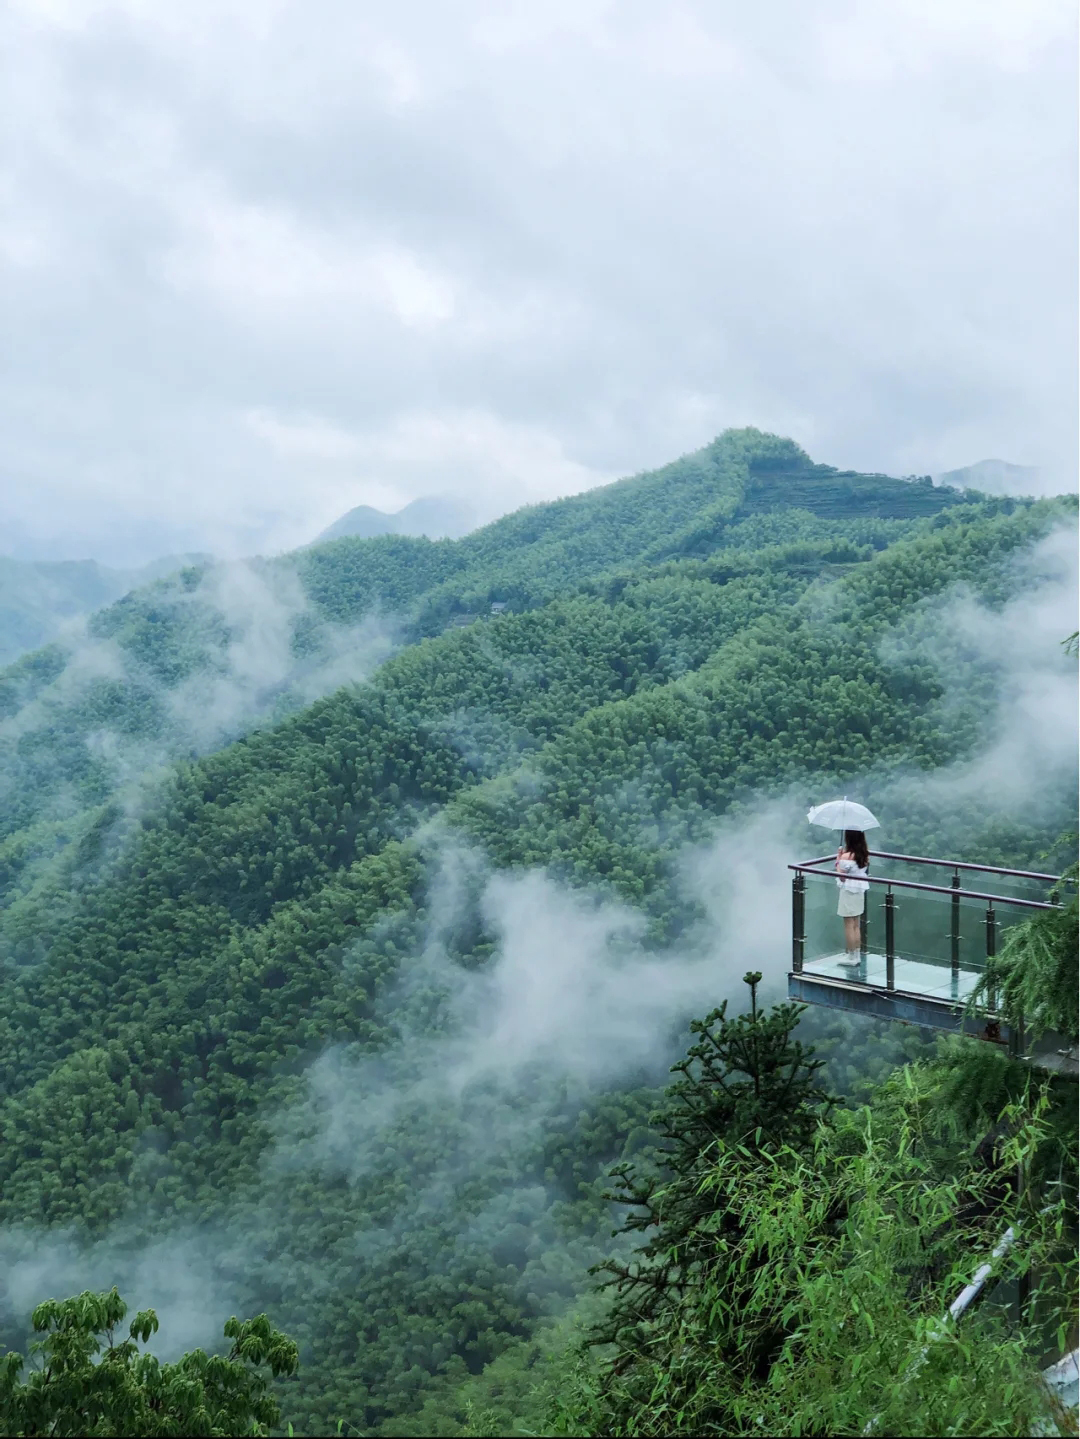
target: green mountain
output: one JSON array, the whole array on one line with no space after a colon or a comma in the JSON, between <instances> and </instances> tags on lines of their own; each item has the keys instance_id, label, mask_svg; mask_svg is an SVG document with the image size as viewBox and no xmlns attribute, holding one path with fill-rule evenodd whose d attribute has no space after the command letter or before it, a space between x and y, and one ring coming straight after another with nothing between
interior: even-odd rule
<instances>
[{"instance_id":1,"label":"green mountain","mask_svg":"<svg viewBox=\"0 0 1080 1439\"><path fill-rule=\"evenodd\" d=\"M51 562L27 562L0 555L0 665L8 665L22 654L37 649L55 639L74 620L110 604L128 592L187 565L208 562L208 555L168 556L149 565L130 570L113 569L92 560Z\"/></svg>"},{"instance_id":2,"label":"green mountain","mask_svg":"<svg viewBox=\"0 0 1080 1439\"><path fill-rule=\"evenodd\" d=\"M515 614L534 609L622 569L806 539L880 549L920 519L977 502L956 492L877 476L857 476L812 463L792 442L743 430L727 433L703 450L660 469L558 502L526 508L458 541L431 541L395 536L340 540L251 565L192 565L94 614L81 642L59 642L24 657L0 676L0 897L29 889L55 859L65 894L110 837L126 833L124 817L139 810L144 779L181 757L204 753L267 721L276 721L345 681L365 678L392 649L503 606Z\"/></svg>"},{"instance_id":3,"label":"green mountain","mask_svg":"<svg viewBox=\"0 0 1080 1439\"><path fill-rule=\"evenodd\" d=\"M94 617L89 649L40 651L5 673L3 908L0 930L0 1271L74 1289L106 1272L129 1291L139 1273L195 1275L197 1316L265 1311L301 1343L301 1374L282 1386L283 1415L301 1432L425 1433L472 1377L493 1373L583 1292L587 1270L611 1245L604 1170L647 1140L649 1111L688 1018L722 998L768 935L777 882L762 880L762 913L717 949L716 919L691 860L765 796L792 820L810 797L845 781L901 814L889 839L1032 862L1060 820L1050 800L1036 824L983 801L951 803L948 821L913 779L970 758L996 734L999 683L993 657L953 639L950 598L1000 609L1020 587L1040 584L1040 542L1076 517L1070 500L1015 503L815 465L790 441L741 430L663 469L508 517L459 541L348 538L243 570L196 568L125 599ZM825 1034L839 1079L892 1062L914 1043L837 1025ZM5 1342L15 1342L26 1314L0 1289Z\"/></svg>"}]
</instances>

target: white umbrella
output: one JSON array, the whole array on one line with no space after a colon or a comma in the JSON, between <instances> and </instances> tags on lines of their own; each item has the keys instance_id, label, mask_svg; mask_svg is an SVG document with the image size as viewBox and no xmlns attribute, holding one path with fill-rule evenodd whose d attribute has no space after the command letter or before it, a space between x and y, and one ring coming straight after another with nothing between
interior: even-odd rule
<instances>
[{"instance_id":1,"label":"white umbrella","mask_svg":"<svg viewBox=\"0 0 1080 1439\"><path fill-rule=\"evenodd\" d=\"M863 831L880 827L879 820L864 806L846 798L842 800L829 801L810 810L807 816L809 822L818 826L836 830L852 830Z\"/></svg>"}]
</instances>

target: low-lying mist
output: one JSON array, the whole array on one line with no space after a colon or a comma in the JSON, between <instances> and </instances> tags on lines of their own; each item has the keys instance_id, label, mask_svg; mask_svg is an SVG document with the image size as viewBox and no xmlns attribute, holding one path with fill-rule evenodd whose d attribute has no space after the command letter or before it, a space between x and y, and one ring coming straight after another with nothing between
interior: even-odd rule
<instances>
[{"instance_id":1,"label":"low-lying mist","mask_svg":"<svg viewBox=\"0 0 1080 1439\"><path fill-rule=\"evenodd\" d=\"M887 639L882 651L892 664L927 668L944 690L934 710L937 723L977 723L980 742L972 754L945 768L872 777L869 785L893 849L917 842L937 846L922 852L967 858L980 836L1004 827L1016 837L1030 834L1031 860L1063 831L1075 830L1078 738L1077 662L1064 643L1075 630L1079 581L1076 527L1062 526L1013 561L1001 583L1001 594L982 601L963 585L931 604L922 605Z\"/></svg>"},{"instance_id":2,"label":"low-lying mist","mask_svg":"<svg viewBox=\"0 0 1080 1439\"><path fill-rule=\"evenodd\" d=\"M600 1158L585 1175L562 1167L566 1138L639 1091L643 1124L653 1093L687 1043L687 1022L726 1000L744 1006L743 972L761 970L766 1003L783 995L790 951L790 860L830 850L835 837L806 827L806 804L836 797L831 779L809 794L803 785L743 803L738 815L718 817L709 840L669 854L670 883L696 917L675 944L658 949L642 913L596 885L571 888L543 869L493 871L483 853L436 820L414 837L425 864L424 909L379 918L401 955L395 980L378 996L378 1016L394 1037L375 1054L353 1044L329 1047L306 1068L290 1099L265 1114L271 1136L256 1185L215 1205L212 1216L176 1222L163 1232L138 1209L93 1243L25 1228L0 1230L0 1315L11 1329L43 1298L116 1284L132 1306L159 1308L163 1323L157 1351L167 1356L217 1342L227 1315L262 1310L306 1341L317 1307L349 1300L361 1308L418 1266L454 1285L498 1258L537 1314L557 1312L583 1284L586 1268L609 1246L610 1212L599 1194ZM988 833L1037 855L1075 815L1076 667L1060 643L1075 628L1076 536L1062 529L1018 563L1013 598L979 600L963 589L919 608L882 646L888 663L920 667L938 683L937 721L975 726L979 748L956 764L933 772L874 769L844 787L879 813L880 847L976 859ZM203 597L230 629L221 660L155 692L185 742L205 749L251 721L274 686L308 696L369 673L394 643L393 627L379 623L329 634L307 670L298 665L291 643L303 596L240 567L216 573ZM128 661L106 642L89 641L56 685L89 686ZM45 692L12 725L45 724L53 700ZM568 1215L569 1201L591 1194L587 1220ZM126 738L109 759L121 772Z\"/></svg>"},{"instance_id":3,"label":"low-lying mist","mask_svg":"<svg viewBox=\"0 0 1080 1439\"><path fill-rule=\"evenodd\" d=\"M363 1268L393 1263L421 1244L430 1258L433 1227L460 1268L527 1230L519 1261L552 1270L549 1299L556 1308L566 1301L610 1226L604 1213L599 1233L559 1233L551 1209L569 1197L545 1171L544 1153L560 1143L560 1131L603 1094L664 1084L668 1067L683 1049L687 1021L729 998L741 1003L741 975L749 966L769 969L772 989L780 986L776 956L784 951L788 811L771 806L759 819L686 855L683 880L708 917L679 949L660 954L646 947L641 914L609 898L565 888L542 872L491 873L480 853L433 829L426 839L431 877L426 914L414 931L419 940L379 1005L398 1037L383 1055L358 1055L345 1046L329 1049L307 1071L302 1098L270 1118L274 1135L258 1189L208 1226L184 1224L164 1236L150 1236L137 1214L98 1241L80 1245L72 1235L0 1231L0 1312L12 1324L45 1296L116 1284L133 1305L159 1307L163 1322L158 1349L168 1355L217 1340L225 1317L245 1305L265 1308L267 1293L280 1289L296 1184L346 1188L351 1197L350 1261ZM306 1253L281 1293L280 1322L302 1323L302 1309L329 1284L341 1261L341 1238L329 1254ZM453 937L477 917L494 948L483 967L463 965ZM566 1274L554 1260L555 1250L567 1252Z\"/></svg>"},{"instance_id":4,"label":"low-lying mist","mask_svg":"<svg viewBox=\"0 0 1080 1439\"><path fill-rule=\"evenodd\" d=\"M73 623L53 650L5 674L0 699L0 841L17 830L36 827L36 847L19 846L16 894L49 877L57 861L72 869L87 823L105 823L113 854L151 802L176 762L212 752L263 723L273 723L345 685L365 681L402 641L399 621L373 610L355 624L331 624L319 616L294 572L286 567L236 561L185 571L107 612ZM42 827L55 826L54 843Z\"/></svg>"}]
</instances>

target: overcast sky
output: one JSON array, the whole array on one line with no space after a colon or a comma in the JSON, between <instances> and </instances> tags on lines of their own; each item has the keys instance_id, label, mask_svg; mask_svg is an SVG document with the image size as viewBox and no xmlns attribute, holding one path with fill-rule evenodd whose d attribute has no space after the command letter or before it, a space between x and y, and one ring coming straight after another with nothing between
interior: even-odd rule
<instances>
[{"instance_id":1,"label":"overcast sky","mask_svg":"<svg viewBox=\"0 0 1080 1439\"><path fill-rule=\"evenodd\" d=\"M3 23L3 334L0 550L131 562L181 547L240 553L292 547L359 502L393 509L422 494L457 492L490 515L655 465L706 442L725 426L750 424L795 436L820 461L900 473L937 472L991 456L1044 467L1056 489L1076 484L1076 44L1074 0L206 0L7 0Z\"/></svg>"}]
</instances>

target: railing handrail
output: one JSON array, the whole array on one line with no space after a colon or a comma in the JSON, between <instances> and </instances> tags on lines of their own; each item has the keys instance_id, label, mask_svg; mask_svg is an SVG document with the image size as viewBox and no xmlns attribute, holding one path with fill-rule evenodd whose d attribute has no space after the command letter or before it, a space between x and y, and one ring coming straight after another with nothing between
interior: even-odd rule
<instances>
[{"instance_id":1,"label":"railing handrail","mask_svg":"<svg viewBox=\"0 0 1080 1439\"><path fill-rule=\"evenodd\" d=\"M1031 900L1013 896L1003 896L976 891L970 891L949 886L939 886L918 882L868 875L858 877L867 883L936 893L949 897L968 898L990 903L998 903L1042 910L1061 909L1061 905L1047 901ZM814 867L835 856L827 856L823 859L787 865L790 870L818 875L825 879L833 876Z\"/></svg>"},{"instance_id":2,"label":"railing handrail","mask_svg":"<svg viewBox=\"0 0 1080 1439\"><path fill-rule=\"evenodd\" d=\"M1061 876L951 860L945 860L870 850L869 854L873 857L902 862L924 864L957 870L963 869L985 873L992 873L1013 877L1026 878L1054 883L1074 882ZM814 860L809 863L817 863L821 861Z\"/></svg>"}]
</instances>

